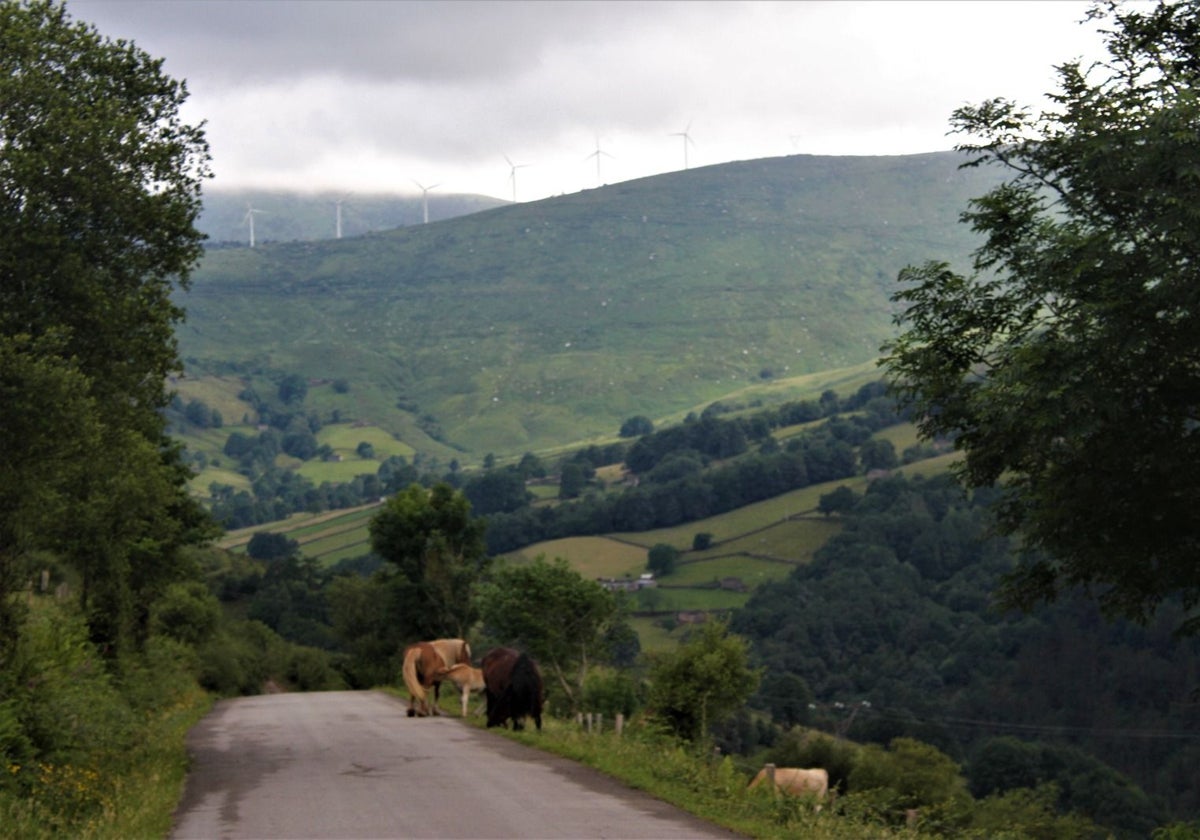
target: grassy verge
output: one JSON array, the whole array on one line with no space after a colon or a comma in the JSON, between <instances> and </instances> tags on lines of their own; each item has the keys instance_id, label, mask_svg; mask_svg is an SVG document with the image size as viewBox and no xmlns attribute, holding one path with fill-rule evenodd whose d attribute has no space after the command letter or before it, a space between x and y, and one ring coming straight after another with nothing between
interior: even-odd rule
<instances>
[{"instance_id":1,"label":"grassy verge","mask_svg":"<svg viewBox=\"0 0 1200 840\"><path fill-rule=\"evenodd\" d=\"M40 780L33 796L16 795L15 791L0 790L0 836L37 840L49 840L66 836L83 840L126 840L130 838L158 838L168 836L173 813L182 793L188 763L185 742L187 732L212 706L212 697L197 687L179 697L173 705L148 714L131 749L108 755L92 767L42 764L36 769Z\"/></svg>"},{"instance_id":2,"label":"grassy verge","mask_svg":"<svg viewBox=\"0 0 1200 840\"><path fill-rule=\"evenodd\" d=\"M764 790L747 790L750 777L731 757L710 756L651 731L631 725L620 738L612 733L590 734L569 721L545 720L543 731L503 732L507 737L594 768L696 816L750 838L811 838L815 840L871 840L875 838L920 837L915 830L899 829L875 822L852 806L814 810L810 803L796 797L776 797ZM482 726L482 720L472 720L473 725Z\"/></svg>"}]
</instances>

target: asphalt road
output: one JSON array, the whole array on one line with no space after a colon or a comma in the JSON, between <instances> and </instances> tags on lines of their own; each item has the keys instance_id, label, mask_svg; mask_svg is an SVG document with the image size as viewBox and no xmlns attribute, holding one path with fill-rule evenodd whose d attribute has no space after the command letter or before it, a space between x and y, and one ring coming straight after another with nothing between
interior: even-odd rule
<instances>
[{"instance_id":1,"label":"asphalt road","mask_svg":"<svg viewBox=\"0 0 1200 840\"><path fill-rule=\"evenodd\" d=\"M509 741L496 733L478 730L453 717L407 718L405 702L380 692L330 692L267 695L223 701L188 734L192 764L171 838L215 840L290 838L615 838L658 840L673 838L732 838L736 836L576 763Z\"/></svg>"}]
</instances>

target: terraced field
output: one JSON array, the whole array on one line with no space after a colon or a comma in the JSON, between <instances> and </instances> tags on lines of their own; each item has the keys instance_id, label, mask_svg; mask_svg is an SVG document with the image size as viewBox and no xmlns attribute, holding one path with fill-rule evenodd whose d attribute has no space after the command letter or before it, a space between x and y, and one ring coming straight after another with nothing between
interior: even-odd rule
<instances>
[{"instance_id":1,"label":"terraced field","mask_svg":"<svg viewBox=\"0 0 1200 840\"><path fill-rule=\"evenodd\" d=\"M636 578L645 571L649 548L666 543L682 552L676 570L654 588L627 595L636 614L633 623L645 650L666 649L675 645L681 632L678 615L695 612L719 613L742 606L760 584L785 578L796 566L809 562L820 547L841 529L840 520L816 512L820 497L845 484L861 494L869 481L863 476L851 479L815 485L713 517L672 528L644 532L574 537L533 544L504 557L501 562L526 563L537 557L563 558L585 578ZM266 530L284 534L300 543L301 555L316 559L325 567L369 552L368 524L380 504L371 504L348 510L294 516L283 523L231 532L218 544L234 551L242 550L255 532ZM906 475L931 475L945 471L959 455L951 453L904 466ZM911 427L899 426L884 432L900 449L912 436ZM691 549L696 533L711 534L711 545L702 551Z\"/></svg>"}]
</instances>

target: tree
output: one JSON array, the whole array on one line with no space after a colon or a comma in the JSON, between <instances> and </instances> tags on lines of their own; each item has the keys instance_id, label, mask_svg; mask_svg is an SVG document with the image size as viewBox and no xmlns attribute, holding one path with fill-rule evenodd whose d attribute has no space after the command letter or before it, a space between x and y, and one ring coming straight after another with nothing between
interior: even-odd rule
<instances>
[{"instance_id":1,"label":"tree","mask_svg":"<svg viewBox=\"0 0 1200 840\"><path fill-rule=\"evenodd\" d=\"M20 441L20 445L0 446L0 545L0 660L17 639L22 604L16 596L34 573L27 562L48 531L52 531L63 518L90 454L99 443L99 420L93 400L86 396L88 381L75 364L60 355L61 343L47 339L36 341L26 336L0 336L0 423L7 441Z\"/></svg>"},{"instance_id":2,"label":"tree","mask_svg":"<svg viewBox=\"0 0 1200 840\"><path fill-rule=\"evenodd\" d=\"M369 527L372 550L395 568L390 583L394 596L394 620L405 628L405 634L411 638L464 637L477 616L472 592L487 564L484 540L484 521L472 516L470 504L464 495L444 482L429 489L417 484L391 497L371 520Z\"/></svg>"},{"instance_id":3,"label":"tree","mask_svg":"<svg viewBox=\"0 0 1200 840\"><path fill-rule=\"evenodd\" d=\"M996 514L1005 533L1019 533L1034 554L1007 578L1002 594L1006 604L1028 607L1078 585L1091 589L1107 613L1146 622L1165 599L1178 595L1189 613L1180 630L1200 632L1200 432L1200 238L1200 172L1194 166L1200 151L1200 64L1200 7L1194 2L1130 7L1101 3L1089 16L1114 23L1106 35L1108 61L1087 69L1074 61L1061 65L1054 109L1037 114L1002 98L959 109L952 117L970 166L999 164L1010 179L970 204L963 218L983 239L968 277L955 273L946 263L930 262L900 272L903 334L883 347L889 381L904 405L912 407L924 437L952 436L965 455L957 473L968 487L1002 485L1006 492Z\"/></svg>"},{"instance_id":4,"label":"tree","mask_svg":"<svg viewBox=\"0 0 1200 840\"><path fill-rule=\"evenodd\" d=\"M871 438L860 444L860 459L865 471L880 470L890 470L896 468L899 463L894 446L889 440L878 438Z\"/></svg>"},{"instance_id":5,"label":"tree","mask_svg":"<svg viewBox=\"0 0 1200 840\"><path fill-rule=\"evenodd\" d=\"M261 560L271 560L295 556L299 554L299 543L283 534L261 531L252 535L246 547L246 552L249 557Z\"/></svg>"},{"instance_id":6,"label":"tree","mask_svg":"<svg viewBox=\"0 0 1200 840\"><path fill-rule=\"evenodd\" d=\"M502 566L479 591L480 614L490 635L528 651L555 680L564 693L571 709L580 702L590 663L608 658L608 641L623 636L614 629L622 623L614 595L594 581L586 580L560 557L549 563L540 555L533 563L520 566Z\"/></svg>"},{"instance_id":7,"label":"tree","mask_svg":"<svg viewBox=\"0 0 1200 840\"><path fill-rule=\"evenodd\" d=\"M657 543L648 552L647 569L658 576L666 576L672 573L675 569L680 553L675 547L664 543Z\"/></svg>"},{"instance_id":8,"label":"tree","mask_svg":"<svg viewBox=\"0 0 1200 840\"><path fill-rule=\"evenodd\" d=\"M911 808L942 809L953 803L964 803L970 800L966 785L956 762L935 747L907 737L899 737L892 740L886 750L875 744L864 745L849 778L850 791L885 790L891 792L893 809L900 812Z\"/></svg>"},{"instance_id":9,"label":"tree","mask_svg":"<svg viewBox=\"0 0 1200 840\"><path fill-rule=\"evenodd\" d=\"M58 328L67 338L66 354L76 356L96 395L123 420L137 420L140 430L157 435L162 423L155 413L169 402L162 384L178 364L171 328L184 314L170 296L176 283L186 289L186 278L201 253L202 234L193 225L201 207L200 184L208 175L209 151L201 128L182 124L178 112L187 95L185 86L161 73L161 63L127 42L111 42L86 24L73 22L62 4L35 2L0 6L0 28L4 45L0 63L0 211L0 320L5 336L28 330L39 336Z\"/></svg>"},{"instance_id":10,"label":"tree","mask_svg":"<svg viewBox=\"0 0 1200 840\"><path fill-rule=\"evenodd\" d=\"M480 515L511 512L527 505L532 495L526 489L524 478L515 467L508 467L485 472L464 482L462 489L473 509Z\"/></svg>"},{"instance_id":11,"label":"tree","mask_svg":"<svg viewBox=\"0 0 1200 840\"><path fill-rule=\"evenodd\" d=\"M835 513L844 513L854 509L860 498L851 488L845 485L841 485L829 493L820 495L817 510L827 517Z\"/></svg>"},{"instance_id":12,"label":"tree","mask_svg":"<svg viewBox=\"0 0 1200 840\"><path fill-rule=\"evenodd\" d=\"M278 386L278 398L286 405L297 405L303 403L307 395L308 387L307 379L299 374L288 374L282 378Z\"/></svg>"},{"instance_id":13,"label":"tree","mask_svg":"<svg viewBox=\"0 0 1200 840\"><path fill-rule=\"evenodd\" d=\"M0 534L23 533L22 545L0 544L0 555L41 548L55 551L77 568L84 582L81 594L93 638L113 657L148 624L150 603L175 580L189 574L177 551L183 544L207 537L206 517L185 490L188 474L177 447L167 437L163 411L170 401L164 383L180 367L172 328L184 317L174 293L187 288L189 272L201 254L202 235L193 225L201 207L200 185L208 175L209 151L201 128L183 123L178 112L187 95L185 86L162 73L162 64L128 42L105 39L91 26L71 21L63 4L36 2L0 4L0 312L0 342L25 359L14 367L49 384L70 370L90 405L84 418L58 412L37 416L47 437L66 441L86 425L91 439L88 468L77 481L55 484L55 506L30 519L28 510L3 509ZM8 434L30 423L31 400L0 404L0 427Z\"/></svg>"},{"instance_id":14,"label":"tree","mask_svg":"<svg viewBox=\"0 0 1200 840\"><path fill-rule=\"evenodd\" d=\"M756 691L762 673L749 667L748 642L741 637L727 633L727 625L719 621L710 621L702 626L698 634L673 653L658 658L651 668L649 705L674 733L686 740L695 741L705 736L710 726L725 720Z\"/></svg>"},{"instance_id":15,"label":"tree","mask_svg":"<svg viewBox=\"0 0 1200 840\"><path fill-rule=\"evenodd\" d=\"M654 429L653 422L647 417L643 415L636 415L625 420L622 424L619 431L619 436L623 438L636 437L652 433Z\"/></svg>"},{"instance_id":16,"label":"tree","mask_svg":"<svg viewBox=\"0 0 1200 840\"><path fill-rule=\"evenodd\" d=\"M558 497L563 500L577 498L586 486L587 480L584 467L577 462L569 462L562 465L560 476Z\"/></svg>"}]
</instances>

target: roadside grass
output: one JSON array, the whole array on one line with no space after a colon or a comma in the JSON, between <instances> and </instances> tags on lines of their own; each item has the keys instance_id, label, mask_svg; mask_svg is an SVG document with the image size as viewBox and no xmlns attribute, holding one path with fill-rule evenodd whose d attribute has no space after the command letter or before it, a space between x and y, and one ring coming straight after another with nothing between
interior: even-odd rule
<instances>
[{"instance_id":1,"label":"roadside grass","mask_svg":"<svg viewBox=\"0 0 1200 840\"><path fill-rule=\"evenodd\" d=\"M166 837L184 786L188 763L185 735L211 708L215 698L197 685L189 670L189 655L181 644L153 636L142 655L128 660L117 677L98 665L81 616L50 598L33 598L24 631L6 666L22 676L0 710L8 741L0 746L0 837L45 840L67 837L87 840ZM22 743L23 730L17 719L35 720L52 715L62 731L39 731L43 741L36 749Z\"/></svg>"},{"instance_id":2,"label":"roadside grass","mask_svg":"<svg viewBox=\"0 0 1200 840\"><path fill-rule=\"evenodd\" d=\"M213 703L213 697L198 687L147 723L147 730L139 745L126 758L124 773L115 780L110 824L96 827L95 833L80 833L77 837L101 840L121 840L138 837L166 837L171 830L173 814L182 796L188 768L186 737L188 730L210 711Z\"/></svg>"},{"instance_id":3,"label":"roadside grass","mask_svg":"<svg viewBox=\"0 0 1200 840\"><path fill-rule=\"evenodd\" d=\"M804 837L813 840L872 840L901 837L920 838L918 831L893 829L869 819L869 811L859 814L853 809L840 806L817 810L800 797L776 796L766 790L747 790L753 771L729 756L717 757L706 749L676 741L638 720L630 723L621 737L610 731L591 734L572 721L544 717L541 733L529 728L520 732L493 730L522 744L584 764L702 819L747 837L766 839ZM470 718L470 726L485 726L481 718Z\"/></svg>"}]
</instances>

